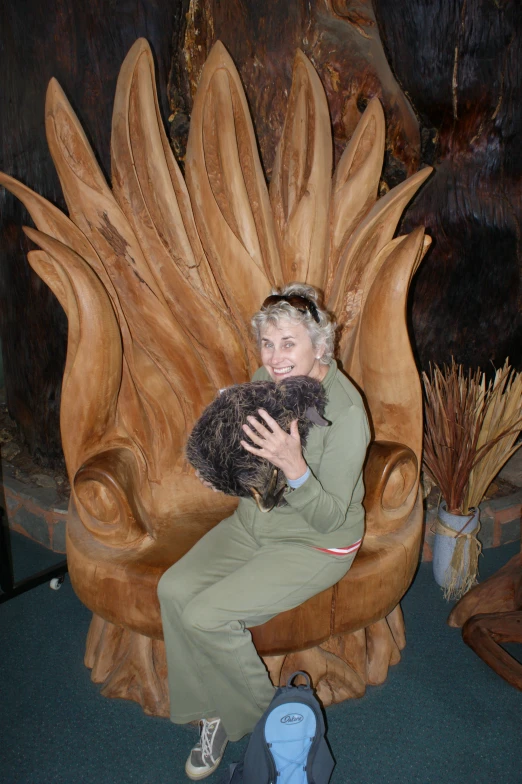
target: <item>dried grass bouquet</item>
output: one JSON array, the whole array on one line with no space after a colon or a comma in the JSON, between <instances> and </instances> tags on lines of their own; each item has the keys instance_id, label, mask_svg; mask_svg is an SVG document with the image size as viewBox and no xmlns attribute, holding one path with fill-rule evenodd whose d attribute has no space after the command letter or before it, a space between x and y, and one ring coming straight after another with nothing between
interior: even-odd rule
<instances>
[{"instance_id":1,"label":"dried grass bouquet","mask_svg":"<svg viewBox=\"0 0 522 784\"><path fill-rule=\"evenodd\" d=\"M489 382L480 370L465 373L461 365L456 365L453 359L451 366L430 368L430 377L423 373L425 396L425 428L424 461L427 473L439 487L445 503L440 505L437 520L433 529L435 534L433 562L435 580L444 588L445 599L458 599L476 583L478 570L478 560L482 547L477 535L480 528L478 508L491 482L507 460L522 444L516 445L517 436L522 426L522 374L514 371L507 361Z\"/></svg>"},{"instance_id":2,"label":"dried grass bouquet","mask_svg":"<svg viewBox=\"0 0 522 784\"><path fill-rule=\"evenodd\" d=\"M449 513L465 515L480 504L489 486L504 464L522 444L514 444L522 427L522 373L514 372L507 359L503 368L496 371L494 378L486 383L486 374L478 370L465 373L463 367L453 360L451 366L430 367L430 376L422 373L425 392L425 425L424 462L428 473L440 489Z\"/></svg>"}]
</instances>

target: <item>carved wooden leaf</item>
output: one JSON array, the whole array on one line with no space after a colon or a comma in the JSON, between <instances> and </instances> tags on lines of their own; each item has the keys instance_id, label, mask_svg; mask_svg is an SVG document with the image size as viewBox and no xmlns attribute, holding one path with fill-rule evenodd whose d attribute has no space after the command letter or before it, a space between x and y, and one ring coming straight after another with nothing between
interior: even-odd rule
<instances>
[{"instance_id":1,"label":"carved wooden leaf","mask_svg":"<svg viewBox=\"0 0 522 784\"><path fill-rule=\"evenodd\" d=\"M132 339L149 357L159 374L165 377L170 387L169 416L176 418L183 414L177 424L181 432L186 432L201 410L213 397L215 389L201 360L193 350L191 343L168 309L163 293L156 282L138 242L124 214L108 188L83 131L66 98L56 82L52 81L49 87L46 109L46 123L49 146L59 175L72 219L90 241L101 259L118 295L119 301L132 335ZM173 398L177 399L179 407L170 404Z\"/></svg>"},{"instance_id":2,"label":"carved wooden leaf","mask_svg":"<svg viewBox=\"0 0 522 784\"><path fill-rule=\"evenodd\" d=\"M376 202L380 177L382 169L386 134L384 113L378 98L374 98L368 105L357 127L338 164L333 181L332 190L330 229L330 253L328 261L328 280L331 287L340 257L351 235L367 212Z\"/></svg>"},{"instance_id":3,"label":"carved wooden leaf","mask_svg":"<svg viewBox=\"0 0 522 784\"><path fill-rule=\"evenodd\" d=\"M368 294L361 317L359 347L359 359L362 383L371 413L376 440L404 443L414 451L420 463L422 447L422 397L419 377L410 343L407 327L407 299L410 281L424 250L424 229L420 226L410 234L399 239L381 267Z\"/></svg>"},{"instance_id":4,"label":"carved wooden leaf","mask_svg":"<svg viewBox=\"0 0 522 784\"><path fill-rule=\"evenodd\" d=\"M32 268L49 287L60 303L68 319L68 334L67 357L64 373L64 382L70 372L71 364L68 357L75 357L78 348L79 338L79 322L77 313L72 313L69 319L69 312L71 308L77 311L77 307L73 297L73 290L67 277L49 255L43 251L31 251L26 255Z\"/></svg>"},{"instance_id":5,"label":"carved wooden leaf","mask_svg":"<svg viewBox=\"0 0 522 784\"><path fill-rule=\"evenodd\" d=\"M130 441L136 445L135 454L144 455L149 465L153 466L155 462L156 441L154 434L158 418L154 413L158 406L149 392L150 381L147 376L143 377L135 367L134 356L137 350L132 341L127 323L123 315L117 293L99 257L85 236L76 225L52 204L14 179L2 173L0 177L0 182L22 201L40 231L62 242L88 263L104 285L118 319L124 351L123 371L120 398L119 417L126 425ZM68 300L63 286L71 286L47 254L43 252L31 252L28 258L33 268L52 289L68 316ZM74 334L75 319L69 319L68 350L78 342ZM65 442L70 435L64 432L61 440ZM67 363L64 379L70 370ZM132 374L129 368L129 364L135 370Z\"/></svg>"},{"instance_id":6,"label":"carved wooden leaf","mask_svg":"<svg viewBox=\"0 0 522 784\"><path fill-rule=\"evenodd\" d=\"M122 350L118 324L110 301L102 284L87 264L76 254L60 242L38 231L25 227L24 231L31 240L40 246L54 263L56 269L62 277L62 288L60 293L65 295L67 301L66 310L73 339L68 343L67 368L62 388L61 431L72 435L64 440L64 452L68 468L73 475L86 457L100 449L100 445L110 440L115 433L116 410L122 370Z\"/></svg>"},{"instance_id":7,"label":"carved wooden leaf","mask_svg":"<svg viewBox=\"0 0 522 784\"><path fill-rule=\"evenodd\" d=\"M141 37L132 46L120 69L114 102L112 136L111 141L113 188L115 192L129 187L126 178L129 173L127 168L120 169L121 165L130 160L136 168L136 177L143 191L143 197L149 217L159 235L159 239L183 274L195 289L222 302L219 291L203 251L194 221L187 188L173 154L164 129L158 102L153 58L148 42Z\"/></svg>"},{"instance_id":8,"label":"carved wooden leaf","mask_svg":"<svg viewBox=\"0 0 522 784\"><path fill-rule=\"evenodd\" d=\"M342 340L342 352L341 357L345 370L356 383L362 386L362 373L360 361L359 341L360 335L360 319L357 318L354 328L346 330ZM404 239L404 234L390 241L379 253L372 264L365 282L364 290L360 290L358 297L354 297L352 302L350 303L350 297L345 298L359 315L362 312L370 289L381 268L394 250ZM431 244L431 238L425 235L423 239L423 246L421 254L415 257L415 266L412 272L414 274Z\"/></svg>"},{"instance_id":9,"label":"carved wooden leaf","mask_svg":"<svg viewBox=\"0 0 522 784\"><path fill-rule=\"evenodd\" d=\"M104 409L107 382L111 379L111 366L104 359L106 354L116 353L121 343L118 326L103 287L87 265L66 247L43 234L27 228L27 235L50 252L34 251L28 255L32 266L58 297L68 317L68 352L62 388L61 424L63 446L72 488L78 470L86 461L110 448L123 447L133 454L137 468L132 496L139 501L142 511L140 522L146 528L150 527L151 496L148 481L159 482L175 464L176 454L172 444L180 443L184 434L173 429L174 422L157 402L169 392L158 387L158 377L144 361L139 348L133 347L138 356L133 358L138 372L156 381L155 390L148 383L135 388L124 357L120 350L119 374L111 390L112 404ZM143 536L143 530L138 522L131 524L132 520L122 519L113 543L125 544L127 537ZM92 507L89 516L82 515L85 524L99 534L108 535L92 515ZM103 508L107 490L116 488L110 481L105 489L97 487L96 507ZM95 417L95 428L89 423L89 416ZM91 406L85 406L86 398L91 401Z\"/></svg>"},{"instance_id":10,"label":"carved wooden leaf","mask_svg":"<svg viewBox=\"0 0 522 784\"><path fill-rule=\"evenodd\" d=\"M272 286L281 282L281 271L268 195L247 103L237 71L223 45L218 41L212 49L203 69L193 108L186 157L186 177L197 226L219 288L247 344L251 344L249 321Z\"/></svg>"},{"instance_id":11,"label":"carved wooden leaf","mask_svg":"<svg viewBox=\"0 0 522 784\"><path fill-rule=\"evenodd\" d=\"M327 292L327 303L329 310L335 313L342 328L340 344L340 353L343 363L350 366L355 334L362 304L369 288L368 284L375 276L374 266L382 261L379 257L380 252L392 238L403 210L414 194L431 173L431 167L426 167L390 191L376 203L359 225L351 237L341 258L332 283Z\"/></svg>"},{"instance_id":12,"label":"carved wooden leaf","mask_svg":"<svg viewBox=\"0 0 522 784\"><path fill-rule=\"evenodd\" d=\"M216 389L246 380L248 376L248 366L244 348L213 277L196 230L187 190L161 124L156 94L152 56L148 44L141 38L131 49L124 62L119 76L114 107L111 150L114 194L137 238L158 286L161 290L172 315L185 332L209 373Z\"/></svg>"},{"instance_id":13,"label":"carved wooden leaf","mask_svg":"<svg viewBox=\"0 0 522 784\"><path fill-rule=\"evenodd\" d=\"M339 354L344 369L357 384L362 386L362 374L359 353L360 319L370 289L381 268L395 248L404 241L404 234L388 242L374 258L364 280L364 287L348 293L345 298L345 313L348 326L345 326L341 336Z\"/></svg>"},{"instance_id":14,"label":"carved wooden leaf","mask_svg":"<svg viewBox=\"0 0 522 784\"><path fill-rule=\"evenodd\" d=\"M332 141L329 112L324 90L316 72L306 56L298 49L294 63L292 85L284 127L277 151L270 188L270 195L278 237L284 281L304 281L323 289L326 273L325 265L332 166Z\"/></svg>"},{"instance_id":15,"label":"carved wooden leaf","mask_svg":"<svg viewBox=\"0 0 522 784\"><path fill-rule=\"evenodd\" d=\"M118 315L125 355L124 359L118 411L119 421L128 433L129 443L138 458L144 456L147 469L156 478L166 465L170 470L181 454L185 435L184 419L176 396L170 387L165 387L163 396L159 396L159 387L168 383L157 376L158 368L151 368L138 345L133 343L127 322L123 315L116 290L101 260L83 233L62 213L53 205L12 178L1 173L0 182L23 202L39 229L64 243L90 264L103 284ZM32 253L30 260L33 267L51 288L68 314L68 307L59 272L55 264L45 253ZM69 320L68 352L75 344L74 330L75 319ZM178 419L184 426L180 429L173 428L177 418L171 414L179 409ZM67 453L66 441L74 433L64 432L62 439ZM67 363L64 378L65 382L71 363ZM161 408L168 400L167 411ZM162 438L157 437L158 432L163 434ZM167 433L172 439L170 443Z\"/></svg>"},{"instance_id":16,"label":"carved wooden leaf","mask_svg":"<svg viewBox=\"0 0 522 784\"><path fill-rule=\"evenodd\" d=\"M0 183L22 202L30 214L38 229L42 232L58 240L69 247L88 263L100 278L109 294L120 321L119 302L114 288L99 257L85 236L72 221L50 202L34 192L12 177L0 172Z\"/></svg>"}]
</instances>

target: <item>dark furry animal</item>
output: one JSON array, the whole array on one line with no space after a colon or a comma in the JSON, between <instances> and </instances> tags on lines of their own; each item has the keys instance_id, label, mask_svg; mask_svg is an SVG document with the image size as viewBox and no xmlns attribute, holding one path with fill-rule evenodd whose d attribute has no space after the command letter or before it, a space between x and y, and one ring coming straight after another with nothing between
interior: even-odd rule
<instances>
[{"instance_id":1,"label":"dark furry animal","mask_svg":"<svg viewBox=\"0 0 522 784\"><path fill-rule=\"evenodd\" d=\"M250 453L242 447L240 441L249 439L242 428L248 415L258 416L258 408L264 408L285 431L289 432L291 420L297 419L301 442L305 446L311 423L324 426L329 424L323 417L326 401L326 394L321 383L307 376L289 377L278 383L267 381L250 382L226 388L205 410L195 425L187 443L186 452L188 459L204 479L225 494L243 497L254 497L261 511L269 511L276 505L285 503L282 497L286 484L285 478L279 470L266 460Z\"/></svg>"}]
</instances>

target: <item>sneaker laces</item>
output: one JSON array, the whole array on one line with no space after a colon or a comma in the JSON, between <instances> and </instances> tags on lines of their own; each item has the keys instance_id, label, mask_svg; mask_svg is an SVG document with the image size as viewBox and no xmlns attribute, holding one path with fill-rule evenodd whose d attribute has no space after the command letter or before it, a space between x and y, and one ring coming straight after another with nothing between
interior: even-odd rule
<instances>
[{"instance_id":1,"label":"sneaker laces","mask_svg":"<svg viewBox=\"0 0 522 784\"><path fill-rule=\"evenodd\" d=\"M200 727L200 741L203 761L207 756L211 761L214 765L216 761L213 754L212 743L217 729L221 720L218 718L211 721L204 719L201 720Z\"/></svg>"}]
</instances>

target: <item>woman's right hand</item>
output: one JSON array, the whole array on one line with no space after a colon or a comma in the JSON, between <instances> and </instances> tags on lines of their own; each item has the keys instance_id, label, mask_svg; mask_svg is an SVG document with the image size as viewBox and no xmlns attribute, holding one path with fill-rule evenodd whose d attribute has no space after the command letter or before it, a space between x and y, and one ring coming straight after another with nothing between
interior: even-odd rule
<instances>
[{"instance_id":1,"label":"woman's right hand","mask_svg":"<svg viewBox=\"0 0 522 784\"><path fill-rule=\"evenodd\" d=\"M214 491L215 492L219 492L213 485L202 477L198 469L194 472L196 476L204 486Z\"/></svg>"}]
</instances>

